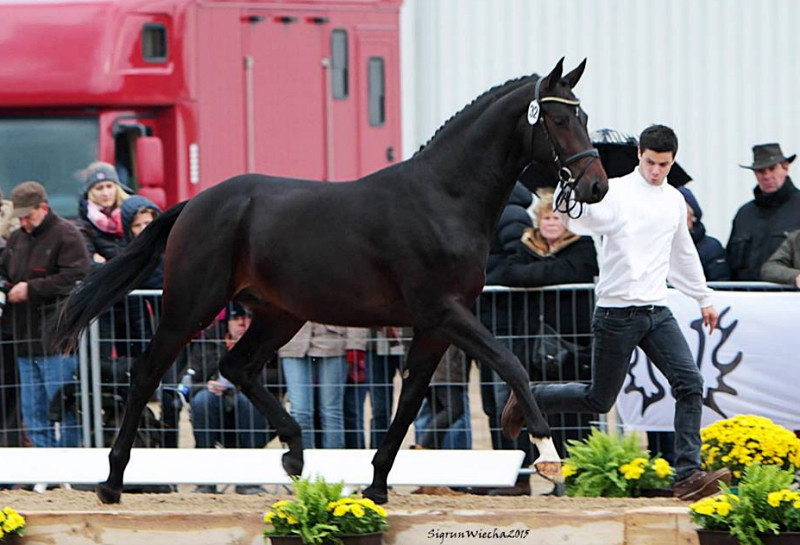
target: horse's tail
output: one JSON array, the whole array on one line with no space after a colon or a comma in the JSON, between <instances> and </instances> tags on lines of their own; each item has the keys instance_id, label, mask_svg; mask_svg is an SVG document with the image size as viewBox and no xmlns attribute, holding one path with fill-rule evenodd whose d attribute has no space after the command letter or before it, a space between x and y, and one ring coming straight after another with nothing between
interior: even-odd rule
<instances>
[{"instance_id":1,"label":"horse's tail","mask_svg":"<svg viewBox=\"0 0 800 545\"><path fill-rule=\"evenodd\" d=\"M51 327L50 343L54 351L69 351L75 348L79 334L88 326L92 319L108 309L136 286L148 278L158 265L169 235L177 219L188 201L184 201L164 212L144 229L141 234L130 243L121 254L88 275L83 281L60 306L56 322Z\"/></svg>"}]
</instances>

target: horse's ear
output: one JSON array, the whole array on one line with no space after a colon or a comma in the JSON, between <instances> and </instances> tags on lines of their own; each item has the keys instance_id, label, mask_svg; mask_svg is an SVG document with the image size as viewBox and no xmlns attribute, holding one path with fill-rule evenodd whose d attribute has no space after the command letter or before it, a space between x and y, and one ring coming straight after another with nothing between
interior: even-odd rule
<instances>
[{"instance_id":1,"label":"horse's ear","mask_svg":"<svg viewBox=\"0 0 800 545\"><path fill-rule=\"evenodd\" d=\"M570 89L574 88L580 79L585 69L587 59L585 58L575 69L563 77L563 80L566 82Z\"/></svg>"},{"instance_id":2,"label":"horse's ear","mask_svg":"<svg viewBox=\"0 0 800 545\"><path fill-rule=\"evenodd\" d=\"M558 62L552 71L546 77L543 83L543 87L549 91L553 91L560 80L563 70L564 56Z\"/></svg>"}]
</instances>

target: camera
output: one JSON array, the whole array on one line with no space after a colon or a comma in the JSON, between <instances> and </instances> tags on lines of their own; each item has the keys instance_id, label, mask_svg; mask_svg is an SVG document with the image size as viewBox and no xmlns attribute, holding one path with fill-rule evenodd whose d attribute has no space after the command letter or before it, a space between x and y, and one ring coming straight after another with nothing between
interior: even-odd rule
<instances>
[{"instance_id":1,"label":"camera","mask_svg":"<svg viewBox=\"0 0 800 545\"><path fill-rule=\"evenodd\" d=\"M9 280L4 278L0 278L0 316L1 318L7 301L7 295L13 285Z\"/></svg>"}]
</instances>

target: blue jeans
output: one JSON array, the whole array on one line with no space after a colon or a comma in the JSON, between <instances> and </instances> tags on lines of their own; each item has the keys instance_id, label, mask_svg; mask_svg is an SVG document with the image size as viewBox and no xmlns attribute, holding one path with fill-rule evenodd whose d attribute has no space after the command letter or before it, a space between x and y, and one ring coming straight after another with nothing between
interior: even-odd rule
<instances>
[{"instance_id":1,"label":"blue jeans","mask_svg":"<svg viewBox=\"0 0 800 545\"><path fill-rule=\"evenodd\" d=\"M443 437L441 449L472 449L472 434L468 392L464 390L463 397L464 411L460 418L454 422L447 430ZM429 399L426 396L421 405L420 410L414 422L415 430L415 442L421 445L427 429L430 427L433 417Z\"/></svg>"},{"instance_id":2,"label":"blue jeans","mask_svg":"<svg viewBox=\"0 0 800 545\"><path fill-rule=\"evenodd\" d=\"M347 376L347 362L344 356L334 357L305 357L299 358L287 357L281 358L290 406L290 413L301 427L304 446L313 447L314 398L314 388L318 386L320 403L319 412L323 435L323 447L340 449L345 447L344 434L344 393Z\"/></svg>"},{"instance_id":3,"label":"blue jeans","mask_svg":"<svg viewBox=\"0 0 800 545\"><path fill-rule=\"evenodd\" d=\"M77 362L77 356L50 356L18 357L22 416L26 426L28 435L35 447L76 447L80 445L79 432L80 432L74 407L65 408L63 418L60 424L60 439L56 439L55 428L49 417L49 404L65 385L75 382L75 373Z\"/></svg>"},{"instance_id":4,"label":"blue jeans","mask_svg":"<svg viewBox=\"0 0 800 545\"><path fill-rule=\"evenodd\" d=\"M404 355L379 355L371 351L368 355L367 370L367 379L372 411L370 430L370 447L374 449L378 448L386 435L392 419L394 388L393 383L395 373L403 368Z\"/></svg>"},{"instance_id":5,"label":"blue jeans","mask_svg":"<svg viewBox=\"0 0 800 545\"><path fill-rule=\"evenodd\" d=\"M675 462L676 480L681 480L700 468L700 433L702 409L703 379L680 329L670 310L665 307L637 307L613 308L597 307L594 314L593 325L594 338L593 351L592 380L590 385L576 383L535 385L532 390L543 412L608 412L615 402L627 374L632 352L639 345L667 379L676 402L674 422L675 432Z\"/></svg>"},{"instance_id":6,"label":"blue jeans","mask_svg":"<svg viewBox=\"0 0 800 545\"><path fill-rule=\"evenodd\" d=\"M274 432L268 431L265 419L255 408L246 396L239 392L232 392L219 396L207 390L200 390L191 400L191 420L197 448L214 448L217 443L227 448L263 448L274 435Z\"/></svg>"},{"instance_id":7,"label":"blue jeans","mask_svg":"<svg viewBox=\"0 0 800 545\"><path fill-rule=\"evenodd\" d=\"M365 448L364 419L364 406L369 387L368 383L353 383L349 376L345 386L344 403L345 448L357 448L361 449Z\"/></svg>"}]
</instances>

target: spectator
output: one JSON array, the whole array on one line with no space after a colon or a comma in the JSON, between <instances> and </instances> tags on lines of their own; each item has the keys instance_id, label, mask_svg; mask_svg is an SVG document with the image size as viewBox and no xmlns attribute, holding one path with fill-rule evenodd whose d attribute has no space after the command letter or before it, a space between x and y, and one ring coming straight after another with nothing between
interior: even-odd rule
<instances>
[{"instance_id":1,"label":"spectator","mask_svg":"<svg viewBox=\"0 0 800 545\"><path fill-rule=\"evenodd\" d=\"M598 272L597 259L594 243L590 237L581 237L567 230L559 215L553 211L553 191L539 190L539 200L533 209L537 227L526 228L521 235L521 244L516 253L499 266L496 275L501 284L513 287L539 287L548 285L593 282ZM549 332L576 339L572 346L589 345L592 300L590 292L567 290L533 293L526 306L528 311L523 320L528 326L528 335L546 333L540 324L547 324ZM572 354L556 369L547 368L535 349L527 347L518 356L526 367L532 380L586 380L590 379L588 350ZM587 423L597 415L572 413L547 416L552 427L562 426L574 429L579 427L579 420ZM521 477L514 488L493 490L488 493L495 495L530 494L529 478ZM498 379L496 389L496 403L501 407L506 404L510 391L507 385ZM581 439L574 434L565 432L563 437L554 433L555 445L563 455L563 444L567 438ZM527 434L518 440L529 454L531 446Z\"/></svg>"},{"instance_id":2,"label":"spectator","mask_svg":"<svg viewBox=\"0 0 800 545\"><path fill-rule=\"evenodd\" d=\"M85 171L82 197L79 207L79 218L77 224L83 235L94 264L101 264L116 256L125 244L125 239L121 214L121 204L128 198L130 190L121 185L116 171L112 165L98 161L89 165Z\"/></svg>"},{"instance_id":3,"label":"spectator","mask_svg":"<svg viewBox=\"0 0 800 545\"><path fill-rule=\"evenodd\" d=\"M67 296L89 269L90 261L79 231L70 223L57 216L50 208L46 191L39 182L27 181L15 186L11 195L14 207L13 216L19 218L21 228L10 235L7 247L0 258L0 276L12 284L3 321L10 320L16 346L21 388L22 413L30 439L35 447L74 447L79 445L79 428L74 410L64 410L58 434L49 419L49 404L62 387L75 381L77 357L73 355L56 355L49 352L42 338L42 324L53 317L58 299Z\"/></svg>"},{"instance_id":4,"label":"spectator","mask_svg":"<svg viewBox=\"0 0 800 545\"><path fill-rule=\"evenodd\" d=\"M452 430L461 433L466 431L468 437L471 430L454 430L455 426L465 414L465 399L468 381L467 372L467 360L464 352L458 348L451 345L441 359L433 375L427 394L428 407L430 408L430 418L426 422L419 441L419 446L428 449L444 449L445 435ZM462 448L470 448L467 444Z\"/></svg>"},{"instance_id":5,"label":"spectator","mask_svg":"<svg viewBox=\"0 0 800 545\"><path fill-rule=\"evenodd\" d=\"M13 231L19 229L19 219L13 215L13 201L5 200L1 188L0 190L0 251L5 248L8 239Z\"/></svg>"},{"instance_id":6,"label":"spectator","mask_svg":"<svg viewBox=\"0 0 800 545\"><path fill-rule=\"evenodd\" d=\"M348 350L348 378L345 391L344 409L345 429L345 448L365 448L366 444L364 430L364 406L367 394L371 403L370 448L377 449L387 431L392 419L394 386L393 382L395 374L403 368L403 361L406 347L402 339L402 328L394 327L382 327L371 330L372 335L370 340L373 344L372 350L367 351L363 374L357 370L361 369L358 361L359 351Z\"/></svg>"},{"instance_id":7,"label":"spectator","mask_svg":"<svg viewBox=\"0 0 800 545\"><path fill-rule=\"evenodd\" d=\"M241 338L249 327L252 320L251 315L239 303L233 302L228 305L225 316L227 328L223 343L214 343L193 354L191 364L195 372L194 379L205 385L191 396L191 419L197 448L214 448L218 445L228 448L263 448L277 434L272 430L268 430L266 421L245 395L240 392L219 371L218 362ZM267 492L260 485L237 485L234 490L239 494L259 494ZM274 388L278 384L277 370L267 365L266 384ZM204 493L217 493L216 485L200 485L194 491Z\"/></svg>"},{"instance_id":8,"label":"spectator","mask_svg":"<svg viewBox=\"0 0 800 545\"><path fill-rule=\"evenodd\" d=\"M700 450L703 380L690 349L666 303L668 280L681 291L697 301L704 323L713 332L719 316L711 303L712 291L707 287L698 255L687 228L686 203L678 191L665 182L678 150L677 137L671 129L662 125L654 125L644 130L639 139L638 168L623 178L610 180L608 193L601 202L585 206L579 218L564 217L568 227L592 232L604 237L599 279L596 285L597 304L593 320L594 348L592 383L536 384L531 390L543 412L608 412L615 402L627 374L632 353L638 344L668 379L676 402L675 412L676 452L674 495L684 500L694 500L717 492L719 481L729 482L732 474L726 469L706 473L701 468ZM511 395L502 415L503 430L514 438L521 429L524 419L515 397Z\"/></svg>"},{"instance_id":9,"label":"spectator","mask_svg":"<svg viewBox=\"0 0 800 545\"><path fill-rule=\"evenodd\" d=\"M368 352L367 376L372 414L370 428L370 448L377 449L380 445L388 430L393 415L394 380L395 374L403 371L407 344L403 339L409 336L404 334L403 329L398 327L382 327L374 330L374 349Z\"/></svg>"},{"instance_id":10,"label":"spectator","mask_svg":"<svg viewBox=\"0 0 800 545\"><path fill-rule=\"evenodd\" d=\"M502 213L490 245L490 252L487 263L486 285L501 284L500 274L507 260L514 256L522 246L521 238L525 229L532 227L533 223L527 209L534 202L531 193L522 183L517 182ZM484 291L479 298L477 312L482 324L493 333L496 338L505 344L523 361L525 357L524 343L520 341L527 333L523 312L526 307L528 294L524 293L503 291ZM522 450L526 452L524 466L530 465L532 445L526 436L512 441L500 433L500 415L505 399L503 395L504 381L488 365L480 365L481 397L483 412L487 415L493 450ZM484 489L473 489L474 493L482 493Z\"/></svg>"},{"instance_id":11,"label":"spectator","mask_svg":"<svg viewBox=\"0 0 800 545\"><path fill-rule=\"evenodd\" d=\"M705 276L707 281L725 281L731 279L730 269L728 265L726 251L717 239L706 234L706 230L702 220L702 210L692 192L687 187L683 186L677 189L683 196L687 204L687 222L691 236L699 255Z\"/></svg>"},{"instance_id":12,"label":"spectator","mask_svg":"<svg viewBox=\"0 0 800 545\"><path fill-rule=\"evenodd\" d=\"M758 184L753 190L755 198L741 207L734 218L731 234L726 248L732 280L747 281L760 281L760 271L763 264L775 251L785 238L787 232L800 228L800 193L789 176L789 169L796 156L785 157L778 143L770 143L753 146L753 164L740 166L754 171Z\"/></svg>"},{"instance_id":13,"label":"spectator","mask_svg":"<svg viewBox=\"0 0 800 545\"><path fill-rule=\"evenodd\" d=\"M769 258L764 264L761 269L761 277L763 281L800 287L800 230L796 230L789 233L787 237L774 253Z\"/></svg>"},{"instance_id":14,"label":"spectator","mask_svg":"<svg viewBox=\"0 0 800 545\"><path fill-rule=\"evenodd\" d=\"M308 322L298 332L279 352L290 404L290 412L301 427L304 447L312 449L315 445L314 438L315 392L318 388L319 404L317 411L322 427L322 447L327 448L345 448L344 419L344 391L348 373L347 352L351 350L366 352L367 329L349 328ZM358 355L355 360L362 359L363 355Z\"/></svg>"},{"instance_id":15,"label":"spectator","mask_svg":"<svg viewBox=\"0 0 800 545\"><path fill-rule=\"evenodd\" d=\"M11 327L11 320L0 320L0 412L0 447L17 447L22 446L22 423L19 406L19 380ZM13 216L13 203L9 200L4 200L2 190L0 190L0 253L5 249L6 243L11 233L19 228L19 219ZM0 316L2 316L2 306L0 306Z\"/></svg>"}]
</instances>

